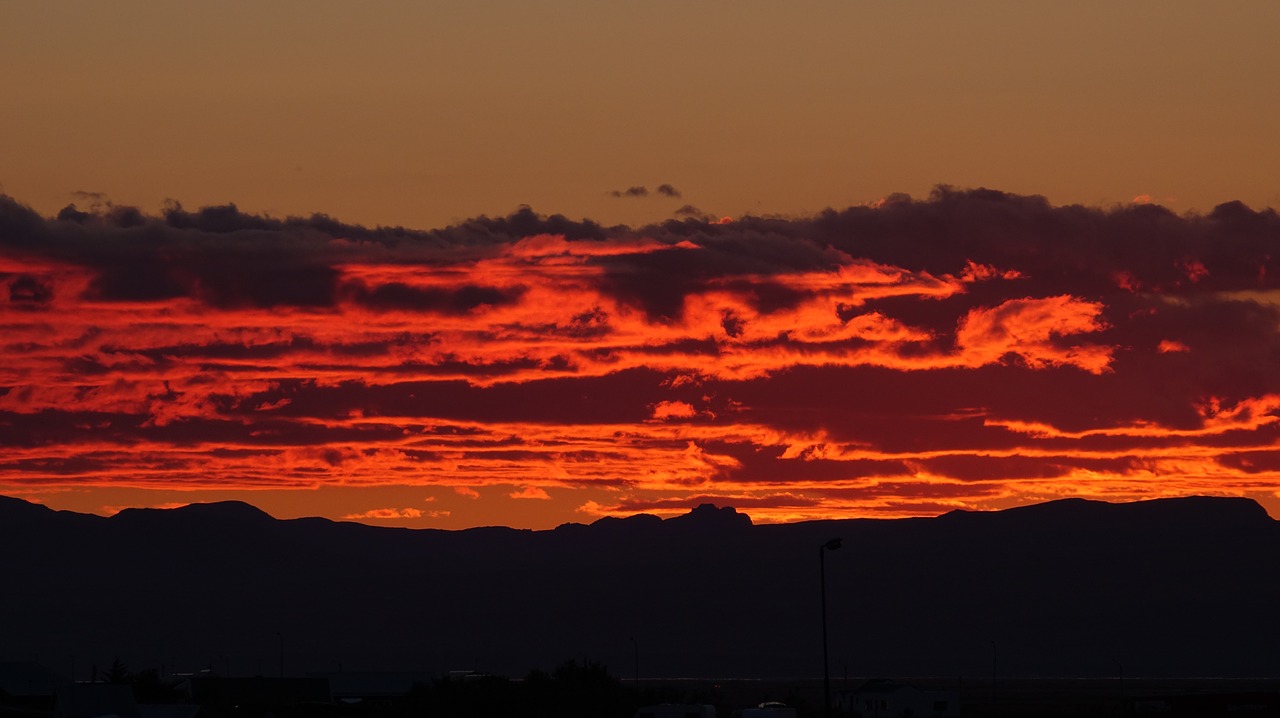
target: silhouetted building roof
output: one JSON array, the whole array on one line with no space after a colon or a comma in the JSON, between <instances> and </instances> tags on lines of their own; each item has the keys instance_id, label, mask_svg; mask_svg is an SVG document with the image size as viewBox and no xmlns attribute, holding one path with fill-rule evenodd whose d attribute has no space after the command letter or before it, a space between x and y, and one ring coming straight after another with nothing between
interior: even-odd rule
<instances>
[{"instance_id":1,"label":"silhouetted building roof","mask_svg":"<svg viewBox=\"0 0 1280 718\"><path fill-rule=\"evenodd\" d=\"M328 680L331 695L335 699L374 698L384 698L404 696L411 692L415 684L427 684L432 680L432 676L425 673L415 672L390 672L352 672L313 674Z\"/></svg>"}]
</instances>

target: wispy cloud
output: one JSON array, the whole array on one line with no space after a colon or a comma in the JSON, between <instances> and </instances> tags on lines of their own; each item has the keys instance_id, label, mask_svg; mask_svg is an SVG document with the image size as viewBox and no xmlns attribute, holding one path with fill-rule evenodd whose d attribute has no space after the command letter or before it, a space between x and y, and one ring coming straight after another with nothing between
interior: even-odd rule
<instances>
[{"instance_id":1,"label":"wispy cloud","mask_svg":"<svg viewBox=\"0 0 1280 718\"><path fill-rule=\"evenodd\" d=\"M607 193L610 196L616 198L642 198L649 197L651 193L647 187L642 185L636 185L623 190L612 190ZM669 198L680 198L683 194L672 185L667 183L664 183L657 186L653 192L657 195Z\"/></svg>"},{"instance_id":2,"label":"wispy cloud","mask_svg":"<svg viewBox=\"0 0 1280 718\"><path fill-rule=\"evenodd\" d=\"M370 520L379 521L392 520L415 519L423 517L424 511L413 508L379 508L358 513L348 514L341 518L349 520Z\"/></svg>"},{"instance_id":3,"label":"wispy cloud","mask_svg":"<svg viewBox=\"0 0 1280 718\"><path fill-rule=\"evenodd\" d=\"M624 190L614 190L609 192L609 195L616 198L637 198L649 196L649 190L644 186L632 186Z\"/></svg>"},{"instance_id":4,"label":"wispy cloud","mask_svg":"<svg viewBox=\"0 0 1280 718\"><path fill-rule=\"evenodd\" d=\"M508 496L513 499L532 500L549 500L550 496L544 489L534 486L528 486L512 492Z\"/></svg>"}]
</instances>

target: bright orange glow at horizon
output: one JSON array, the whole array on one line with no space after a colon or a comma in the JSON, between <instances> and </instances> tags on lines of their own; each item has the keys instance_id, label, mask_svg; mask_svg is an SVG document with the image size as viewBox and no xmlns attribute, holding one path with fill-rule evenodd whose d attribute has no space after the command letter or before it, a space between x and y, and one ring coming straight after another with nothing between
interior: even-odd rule
<instances>
[{"instance_id":1,"label":"bright orange glow at horizon","mask_svg":"<svg viewBox=\"0 0 1280 718\"><path fill-rule=\"evenodd\" d=\"M405 237L347 237L235 214L245 230L204 230L154 218L121 228L105 217L53 222L9 206L0 251L0 433L0 492L65 507L109 513L121 507L240 497L273 512L398 525L456 527L498 523L535 528L643 511L672 516L704 500L737 507L758 522L931 515L954 509L993 509L1075 495L1115 501L1194 494L1249 496L1280 515L1280 379L1259 358L1276 356L1278 315L1265 243L1280 237L1276 215L1236 209L1205 218L1052 208L1034 197L941 191L928 201L902 200L810 220L739 219L636 232L571 225L552 233L553 221L533 215ZM1068 221L1088 221L1080 236L1146 232L1149 250L1090 268L1095 252L1052 237ZM950 213L965 219L921 230L921 219ZM1025 217L1009 238L1001 234L1014 211Z\"/></svg>"}]
</instances>

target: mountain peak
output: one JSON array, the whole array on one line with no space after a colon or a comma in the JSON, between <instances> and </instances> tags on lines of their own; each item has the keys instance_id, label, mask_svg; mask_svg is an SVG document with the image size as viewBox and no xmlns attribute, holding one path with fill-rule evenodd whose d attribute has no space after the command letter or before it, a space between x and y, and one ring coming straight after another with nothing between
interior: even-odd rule
<instances>
[{"instance_id":1,"label":"mountain peak","mask_svg":"<svg viewBox=\"0 0 1280 718\"><path fill-rule=\"evenodd\" d=\"M730 506L718 507L711 503L702 503L687 514L669 519L668 522L695 527L713 529L727 529L749 527L753 525L749 515L738 513L735 508Z\"/></svg>"},{"instance_id":2,"label":"mountain peak","mask_svg":"<svg viewBox=\"0 0 1280 718\"><path fill-rule=\"evenodd\" d=\"M255 520L269 519L274 521L274 518L259 508L243 501L221 501L206 503L192 503L174 510L189 515L193 514Z\"/></svg>"},{"instance_id":3,"label":"mountain peak","mask_svg":"<svg viewBox=\"0 0 1280 718\"><path fill-rule=\"evenodd\" d=\"M257 507L242 501L221 501L206 503L193 503L178 508L166 509L132 508L123 510L115 516L128 520L144 517L153 517L168 516L176 519L213 520L243 523L259 523L275 521L275 519Z\"/></svg>"},{"instance_id":4,"label":"mountain peak","mask_svg":"<svg viewBox=\"0 0 1280 718\"><path fill-rule=\"evenodd\" d=\"M0 512L22 512L41 513L50 512L53 510L41 504L31 502L18 498L0 495Z\"/></svg>"},{"instance_id":5,"label":"mountain peak","mask_svg":"<svg viewBox=\"0 0 1280 718\"><path fill-rule=\"evenodd\" d=\"M1081 498L1066 498L1043 503L1009 508L996 511L951 511L938 518L945 520L974 520L978 517L989 516L1005 525L1042 524L1047 521L1072 523L1091 522L1098 520L1114 521L1119 525L1136 524L1192 527L1215 526L1240 528L1275 524L1265 509L1255 500L1244 497L1188 496L1115 503Z\"/></svg>"}]
</instances>

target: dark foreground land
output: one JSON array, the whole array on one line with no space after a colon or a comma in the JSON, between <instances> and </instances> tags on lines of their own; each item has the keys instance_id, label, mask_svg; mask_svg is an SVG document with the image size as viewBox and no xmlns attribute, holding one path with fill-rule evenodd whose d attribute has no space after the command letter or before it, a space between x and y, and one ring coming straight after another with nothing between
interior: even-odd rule
<instances>
[{"instance_id":1,"label":"dark foreground land","mask_svg":"<svg viewBox=\"0 0 1280 718\"><path fill-rule=\"evenodd\" d=\"M795 710L740 718L825 718L821 680L763 678L821 675L829 647L834 718L894 716L1280 716L1280 524L1250 500L1196 497L1121 504L1068 500L992 513L955 512L931 519L825 521L758 526L732 509L705 505L672 520L643 515L533 532L490 527L459 532L386 529L315 519L277 520L248 505L229 503L122 512L110 518L63 512L0 496L0 562L0 660L41 660L77 689L62 702L19 668L0 678L0 718L381 718L632 718L641 706L666 703L714 706L720 718L775 700ZM712 718L702 709L653 718ZM1026 676L1093 676L1088 679L1031 679ZM174 667L205 669L183 679ZM681 680L718 674L735 680ZM129 677L113 662L143 670ZM165 714L147 706L186 706Z\"/></svg>"},{"instance_id":2,"label":"dark foreground land","mask_svg":"<svg viewBox=\"0 0 1280 718\"><path fill-rule=\"evenodd\" d=\"M968 692L965 715L1016 716L1104 716L1110 715L1223 716L1280 716L1280 679L1268 678L1256 679L1193 678L1189 679L1023 679L1004 682L993 697L988 687L986 694L979 688Z\"/></svg>"},{"instance_id":3,"label":"dark foreground land","mask_svg":"<svg viewBox=\"0 0 1280 718\"><path fill-rule=\"evenodd\" d=\"M377 718L634 718L642 714L656 718L876 718L894 716L950 718L1062 718L1117 716L1219 717L1280 716L1280 678L1003 678L993 679L937 678L864 679L842 677L831 681L831 709L824 710L824 685L821 679L635 679L614 677L600 664L580 664L570 661L549 672L534 671L518 679L463 671L437 676L407 673L338 673L285 676L223 677L208 669L195 674L160 676L150 670L132 674L117 663L93 682L70 683L33 665L0 662L0 718ZM754 709L775 706L765 713Z\"/></svg>"},{"instance_id":4,"label":"dark foreground land","mask_svg":"<svg viewBox=\"0 0 1280 718\"><path fill-rule=\"evenodd\" d=\"M129 666L214 666L231 675L305 674L333 670L415 670L435 675L459 667L514 677L571 657L607 665L623 677L821 675L824 622L832 676L990 676L997 651L1000 676L1107 676L1120 674L1155 676L1280 676L1280 524L1246 499L1192 498L1117 504L1067 500L991 513L956 512L929 519L823 521L759 526L732 509L703 505L687 515L666 520L644 515L539 531L489 528L455 532L380 528L315 519L277 520L245 504L207 504L168 510L127 510L109 518L64 512L0 497L0 544L16 550L0 551L0 658L38 657L78 681L118 657ZM844 548L827 552L826 543L839 536Z\"/></svg>"},{"instance_id":5,"label":"dark foreground land","mask_svg":"<svg viewBox=\"0 0 1280 718\"><path fill-rule=\"evenodd\" d=\"M832 679L833 718L946 715L972 717L1074 718L1084 716L1280 716L1280 678L1027 678L999 679L994 686L989 676L984 679L948 678ZM708 681L666 682L668 687L682 686L678 692L693 700L705 695L717 707L720 718L728 718L739 709L766 701L781 701L796 707L799 718L823 716L821 680L781 681ZM866 696L876 683L893 693L917 691L928 695L925 711L905 709L901 701L881 709L849 706L848 698ZM948 708L935 711L935 698L947 698Z\"/></svg>"}]
</instances>

